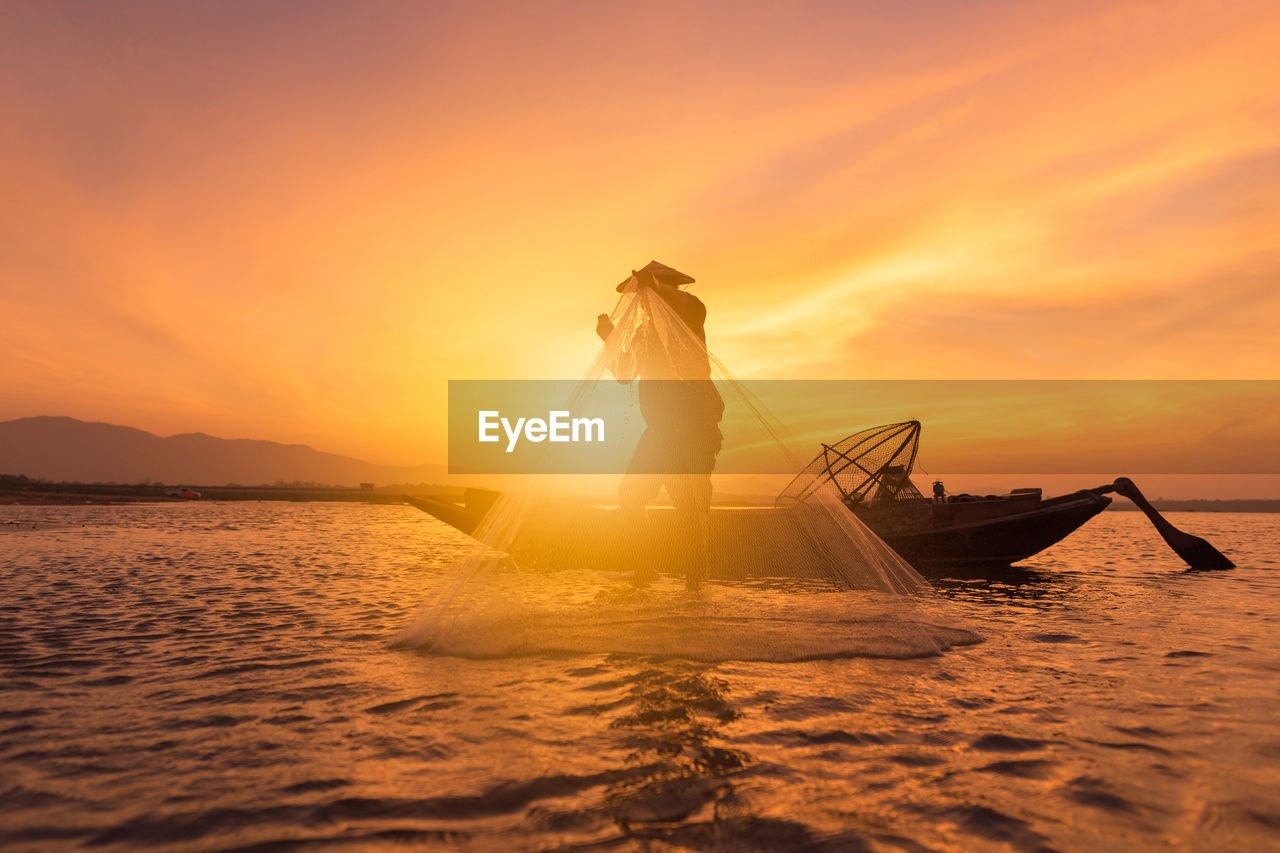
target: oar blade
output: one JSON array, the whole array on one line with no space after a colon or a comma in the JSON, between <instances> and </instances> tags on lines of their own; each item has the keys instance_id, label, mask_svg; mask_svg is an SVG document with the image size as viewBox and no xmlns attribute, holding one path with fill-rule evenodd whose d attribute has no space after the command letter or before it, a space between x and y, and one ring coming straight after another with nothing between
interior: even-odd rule
<instances>
[{"instance_id":1,"label":"oar blade","mask_svg":"<svg viewBox=\"0 0 1280 853\"><path fill-rule=\"evenodd\" d=\"M1193 570L1223 570L1235 568L1235 564L1217 549L1205 540L1199 537L1187 535L1188 542L1179 544L1174 550Z\"/></svg>"}]
</instances>

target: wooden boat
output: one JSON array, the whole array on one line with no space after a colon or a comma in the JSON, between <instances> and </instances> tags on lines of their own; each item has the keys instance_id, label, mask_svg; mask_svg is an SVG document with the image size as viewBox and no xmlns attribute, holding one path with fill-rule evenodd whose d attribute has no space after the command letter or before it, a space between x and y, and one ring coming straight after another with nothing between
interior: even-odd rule
<instances>
[{"instance_id":1,"label":"wooden boat","mask_svg":"<svg viewBox=\"0 0 1280 853\"><path fill-rule=\"evenodd\" d=\"M1018 489L1007 495L947 495L937 483L933 499L922 496L909 479L921 428L915 420L866 430L829 446L784 490L773 507L712 508L710 519L711 576L743 577L745 567L758 574L838 577L832 565L845 558L825 546L805 508L819 489L834 486L841 502L921 574L936 576L956 568L1003 568L1032 556L1063 539L1109 505L1105 486L1042 500L1041 489ZM674 510L649 508L646 538L641 542L634 523L617 510L565 502L540 502L525 507L513 541L498 541L484 528L484 518L499 505L499 492L468 488L463 504L405 495L406 502L516 558L523 565L605 564L620 570L656 567L680 572L682 567L669 565L684 549Z\"/></svg>"},{"instance_id":2,"label":"wooden boat","mask_svg":"<svg viewBox=\"0 0 1280 853\"><path fill-rule=\"evenodd\" d=\"M914 420L865 429L828 446L779 494L778 506L800 505L819 489L834 487L844 505L918 570L932 575L951 567L1005 567L1030 557L1065 538L1112 503L1107 485L1046 499L1039 488L1016 489L1006 495L947 495L941 482L935 482L931 499L923 496L910 479L918 451L921 424Z\"/></svg>"}]
</instances>

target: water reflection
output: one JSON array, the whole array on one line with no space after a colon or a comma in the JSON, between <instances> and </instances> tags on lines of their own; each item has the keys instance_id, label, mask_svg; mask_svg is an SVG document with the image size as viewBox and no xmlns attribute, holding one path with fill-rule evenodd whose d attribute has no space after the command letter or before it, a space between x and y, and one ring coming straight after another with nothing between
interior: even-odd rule
<instances>
[{"instance_id":1,"label":"water reflection","mask_svg":"<svg viewBox=\"0 0 1280 853\"><path fill-rule=\"evenodd\" d=\"M936 590L945 597L954 600L981 603L987 606L998 606L1013 603L1038 609L1049 609L1063 606L1080 583L1080 579L1074 572L1054 571L1043 571L1033 566L1014 566L1002 568L952 569L947 576L932 581Z\"/></svg>"},{"instance_id":2,"label":"water reflection","mask_svg":"<svg viewBox=\"0 0 1280 853\"><path fill-rule=\"evenodd\" d=\"M625 838L648 850L651 843L683 849L753 850L868 850L864 836L845 828L821 833L801 820L775 816L778 800L772 795L757 803L762 782L765 788L787 771L741 750L720 746L729 738L728 728L744 721L744 715L729 698L729 683L716 675L716 666L671 660L648 660L623 679L630 689L610 727L629 751L617 782L605 793L605 808Z\"/></svg>"},{"instance_id":3,"label":"water reflection","mask_svg":"<svg viewBox=\"0 0 1280 853\"><path fill-rule=\"evenodd\" d=\"M625 781L613 788L607 796L607 808L626 835L640 837L667 837L674 823L698 818L710 807L709 821L716 820L717 805L733 800L732 776L750 763L750 755L716 745L722 727L740 716L727 698L728 683L714 675L712 667L683 661L649 661L622 680L629 686L623 712L609 726L620 733L628 751L627 767L643 769L642 774L625 774Z\"/></svg>"}]
</instances>

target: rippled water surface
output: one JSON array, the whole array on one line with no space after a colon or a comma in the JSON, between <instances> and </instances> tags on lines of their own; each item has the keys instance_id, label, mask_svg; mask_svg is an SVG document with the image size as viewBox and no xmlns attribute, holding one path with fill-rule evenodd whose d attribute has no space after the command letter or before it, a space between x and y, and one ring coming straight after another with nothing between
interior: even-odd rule
<instances>
[{"instance_id":1,"label":"rippled water surface","mask_svg":"<svg viewBox=\"0 0 1280 853\"><path fill-rule=\"evenodd\" d=\"M448 577L445 568L467 541L414 509L397 506L261 503L196 504L113 507L0 507L0 847L4 849L401 849L414 846L483 849L967 850L1278 849L1280 838L1280 516L1221 514L1172 515L1173 522L1224 547L1241 568L1222 574L1187 574L1138 513L1106 512L1066 541L1008 576L940 580L945 620L981 634L976 646L938 627L938 654L918 658L849 656L897 649L893 622L842 620L841 598L810 583L717 585L695 600L661 584L639 591L611 578L525 577L510 595L537 609L543 588L566 588L608 619L522 621L518 627L478 616L442 653L423 654L387 645Z\"/></svg>"}]
</instances>

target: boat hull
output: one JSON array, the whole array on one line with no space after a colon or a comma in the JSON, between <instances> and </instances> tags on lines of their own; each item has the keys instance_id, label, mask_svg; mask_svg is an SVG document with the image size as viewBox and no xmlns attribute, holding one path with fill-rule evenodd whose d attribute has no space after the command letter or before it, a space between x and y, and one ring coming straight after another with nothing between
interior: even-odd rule
<instances>
[{"instance_id":1,"label":"boat hull","mask_svg":"<svg viewBox=\"0 0 1280 853\"><path fill-rule=\"evenodd\" d=\"M934 573L953 567L975 568L986 567L1006 567L1031 557L1065 538L1107 507L1112 499L1092 491L1086 490L1045 501L1038 508L973 522L943 525L908 533L878 530L874 519L867 519L867 524L905 559L919 570Z\"/></svg>"},{"instance_id":2,"label":"boat hull","mask_svg":"<svg viewBox=\"0 0 1280 853\"><path fill-rule=\"evenodd\" d=\"M622 570L683 571L681 537L673 510L649 509L644 539L637 535L635 522L615 509L563 503L536 504L527 509L511 541L498 541L483 521L501 495L483 490L468 490L465 505L405 495L405 502L510 555L524 566L596 565ZM930 521L906 530L872 514L863 520L893 549L922 574L936 576L952 568L1005 567L1029 557L1058 542L1107 507L1111 499L1089 490L1038 502L1035 508L967 522ZM786 508L713 508L710 523L711 576L736 579L748 575L831 577L841 573L831 565L839 558L801 530L794 513Z\"/></svg>"},{"instance_id":3,"label":"boat hull","mask_svg":"<svg viewBox=\"0 0 1280 853\"><path fill-rule=\"evenodd\" d=\"M684 572L683 560L687 552L673 509L649 508L645 525L639 533L633 520L618 510L557 502L538 502L518 511L524 515L511 532L512 540L502 539L502 524L486 525L484 520L498 495L470 489L465 506L427 498L404 496L406 502L486 544L513 557L524 568L584 566L606 567L612 570ZM736 578L750 575L821 577L833 558L820 544L803 535L790 511L761 507L713 510L710 528L710 575L717 578Z\"/></svg>"}]
</instances>

